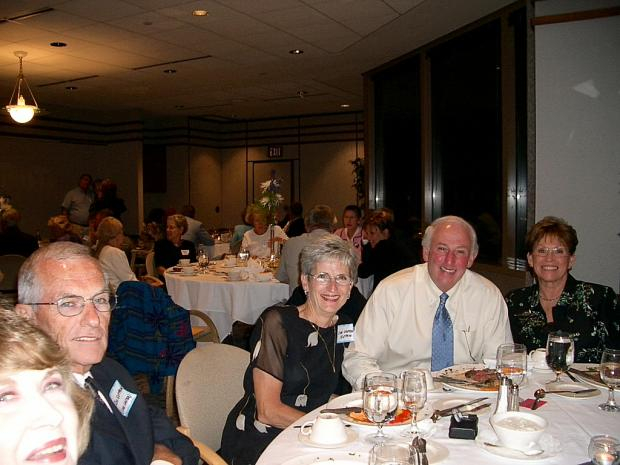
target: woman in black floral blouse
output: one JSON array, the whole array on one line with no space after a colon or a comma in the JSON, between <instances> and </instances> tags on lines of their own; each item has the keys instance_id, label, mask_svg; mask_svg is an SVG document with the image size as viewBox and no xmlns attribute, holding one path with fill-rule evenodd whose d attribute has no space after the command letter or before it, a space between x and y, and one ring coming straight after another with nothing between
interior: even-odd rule
<instances>
[{"instance_id":1,"label":"woman in black floral blouse","mask_svg":"<svg viewBox=\"0 0 620 465\"><path fill-rule=\"evenodd\" d=\"M548 216L536 223L526 236L527 258L530 269L537 281L531 286L510 292L506 298L514 342L524 343L529 350L545 347L548 332L562 330L571 334L575 341L575 362L599 362L604 347L618 347L620 343L620 310L615 292L610 287L576 280L569 272L576 261L575 252L578 242L576 230L560 218Z\"/></svg>"}]
</instances>

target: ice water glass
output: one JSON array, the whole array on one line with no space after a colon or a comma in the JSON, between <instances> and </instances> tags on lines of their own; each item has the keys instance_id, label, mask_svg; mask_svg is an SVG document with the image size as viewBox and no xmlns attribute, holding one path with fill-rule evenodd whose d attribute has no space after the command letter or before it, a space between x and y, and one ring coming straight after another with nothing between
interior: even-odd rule
<instances>
[{"instance_id":1,"label":"ice water glass","mask_svg":"<svg viewBox=\"0 0 620 465\"><path fill-rule=\"evenodd\" d=\"M591 438L588 449L588 453L591 460L594 465L620 465L620 441L612 436L606 435L596 435Z\"/></svg>"},{"instance_id":2,"label":"ice water glass","mask_svg":"<svg viewBox=\"0 0 620 465\"><path fill-rule=\"evenodd\" d=\"M409 443L399 442L385 442L374 445L372 448L369 455L369 465L410 465L415 463L413 455L415 454Z\"/></svg>"},{"instance_id":3,"label":"ice water glass","mask_svg":"<svg viewBox=\"0 0 620 465\"><path fill-rule=\"evenodd\" d=\"M602 381L606 384L609 389L608 399L606 403L599 405L599 409L610 412L616 412L620 411L620 407L616 403L614 396L614 390L620 386L620 350L614 349L605 349L602 354L600 366L600 376Z\"/></svg>"},{"instance_id":4,"label":"ice water glass","mask_svg":"<svg viewBox=\"0 0 620 465\"><path fill-rule=\"evenodd\" d=\"M559 331L549 333L546 348L546 360L549 367L556 373L556 379L549 383L556 383L560 382L560 374L567 371L569 366L574 362L574 341L572 336L565 332Z\"/></svg>"},{"instance_id":5,"label":"ice water glass","mask_svg":"<svg viewBox=\"0 0 620 465\"><path fill-rule=\"evenodd\" d=\"M427 399L427 389L425 375L424 371L418 370L406 370L401 375L402 380L401 399L404 407L411 412L412 416L410 429L403 431L402 436L412 437L420 435L417 425L417 415L423 408Z\"/></svg>"},{"instance_id":6,"label":"ice water glass","mask_svg":"<svg viewBox=\"0 0 620 465\"><path fill-rule=\"evenodd\" d=\"M388 422L393 419L398 408L398 392L396 378L394 374L382 372L374 372L367 375L364 380L363 399L363 406L364 412L369 420L377 425L377 432L366 437L367 441L374 444L383 442L390 437L382 431L384 423Z\"/></svg>"}]
</instances>

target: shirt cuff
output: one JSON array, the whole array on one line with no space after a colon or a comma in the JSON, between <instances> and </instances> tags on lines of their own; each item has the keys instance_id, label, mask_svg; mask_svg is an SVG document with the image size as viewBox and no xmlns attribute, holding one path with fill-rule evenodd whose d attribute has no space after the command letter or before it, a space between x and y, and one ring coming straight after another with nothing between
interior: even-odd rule
<instances>
[{"instance_id":1,"label":"shirt cuff","mask_svg":"<svg viewBox=\"0 0 620 465\"><path fill-rule=\"evenodd\" d=\"M151 465L174 465L170 462L165 460L159 459L158 459L151 462Z\"/></svg>"}]
</instances>

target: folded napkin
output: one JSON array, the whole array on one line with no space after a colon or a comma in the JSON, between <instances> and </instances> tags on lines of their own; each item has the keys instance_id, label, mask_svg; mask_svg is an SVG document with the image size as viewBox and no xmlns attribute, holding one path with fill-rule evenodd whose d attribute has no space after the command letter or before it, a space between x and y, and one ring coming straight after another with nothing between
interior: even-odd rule
<instances>
[{"instance_id":1,"label":"folded napkin","mask_svg":"<svg viewBox=\"0 0 620 465\"><path fill-rule=\"evenodd\" d=\"M520 403L520 407L525 407L523 408L531 409L535 399L526 399ZM541 400L538 403L538 409L540 408L548 402Z\"/></svg>"},{"instance_id":2,"label":"folded napkin","mask_svg":"<svg viewBox=\"0 0 620 465\"><path fill-rule=\"evenodd\" d=\"M247 263L247 267L248 271L255 272L261 272L263 271L263 267L260 261L256 259L252 258L250 258Z\"/></svg>"}]
</instances>

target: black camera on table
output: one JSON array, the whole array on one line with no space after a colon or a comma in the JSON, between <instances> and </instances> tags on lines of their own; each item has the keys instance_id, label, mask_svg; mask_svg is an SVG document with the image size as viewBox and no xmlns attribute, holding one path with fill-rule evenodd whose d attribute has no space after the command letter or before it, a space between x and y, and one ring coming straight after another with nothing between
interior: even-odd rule
<instances>
[{"instance_id":1,"label":"black camera on table","mask_svg":"<svg viewBox=\"0 0 620 465\"><path fill-rule=\"evenodd\" d=\"M478 431L478 416L474 414L461 414L452 416L449 431L449 437L457 439L468 439L472 440L476 438Z\"/></svg>"}]
</instances>

